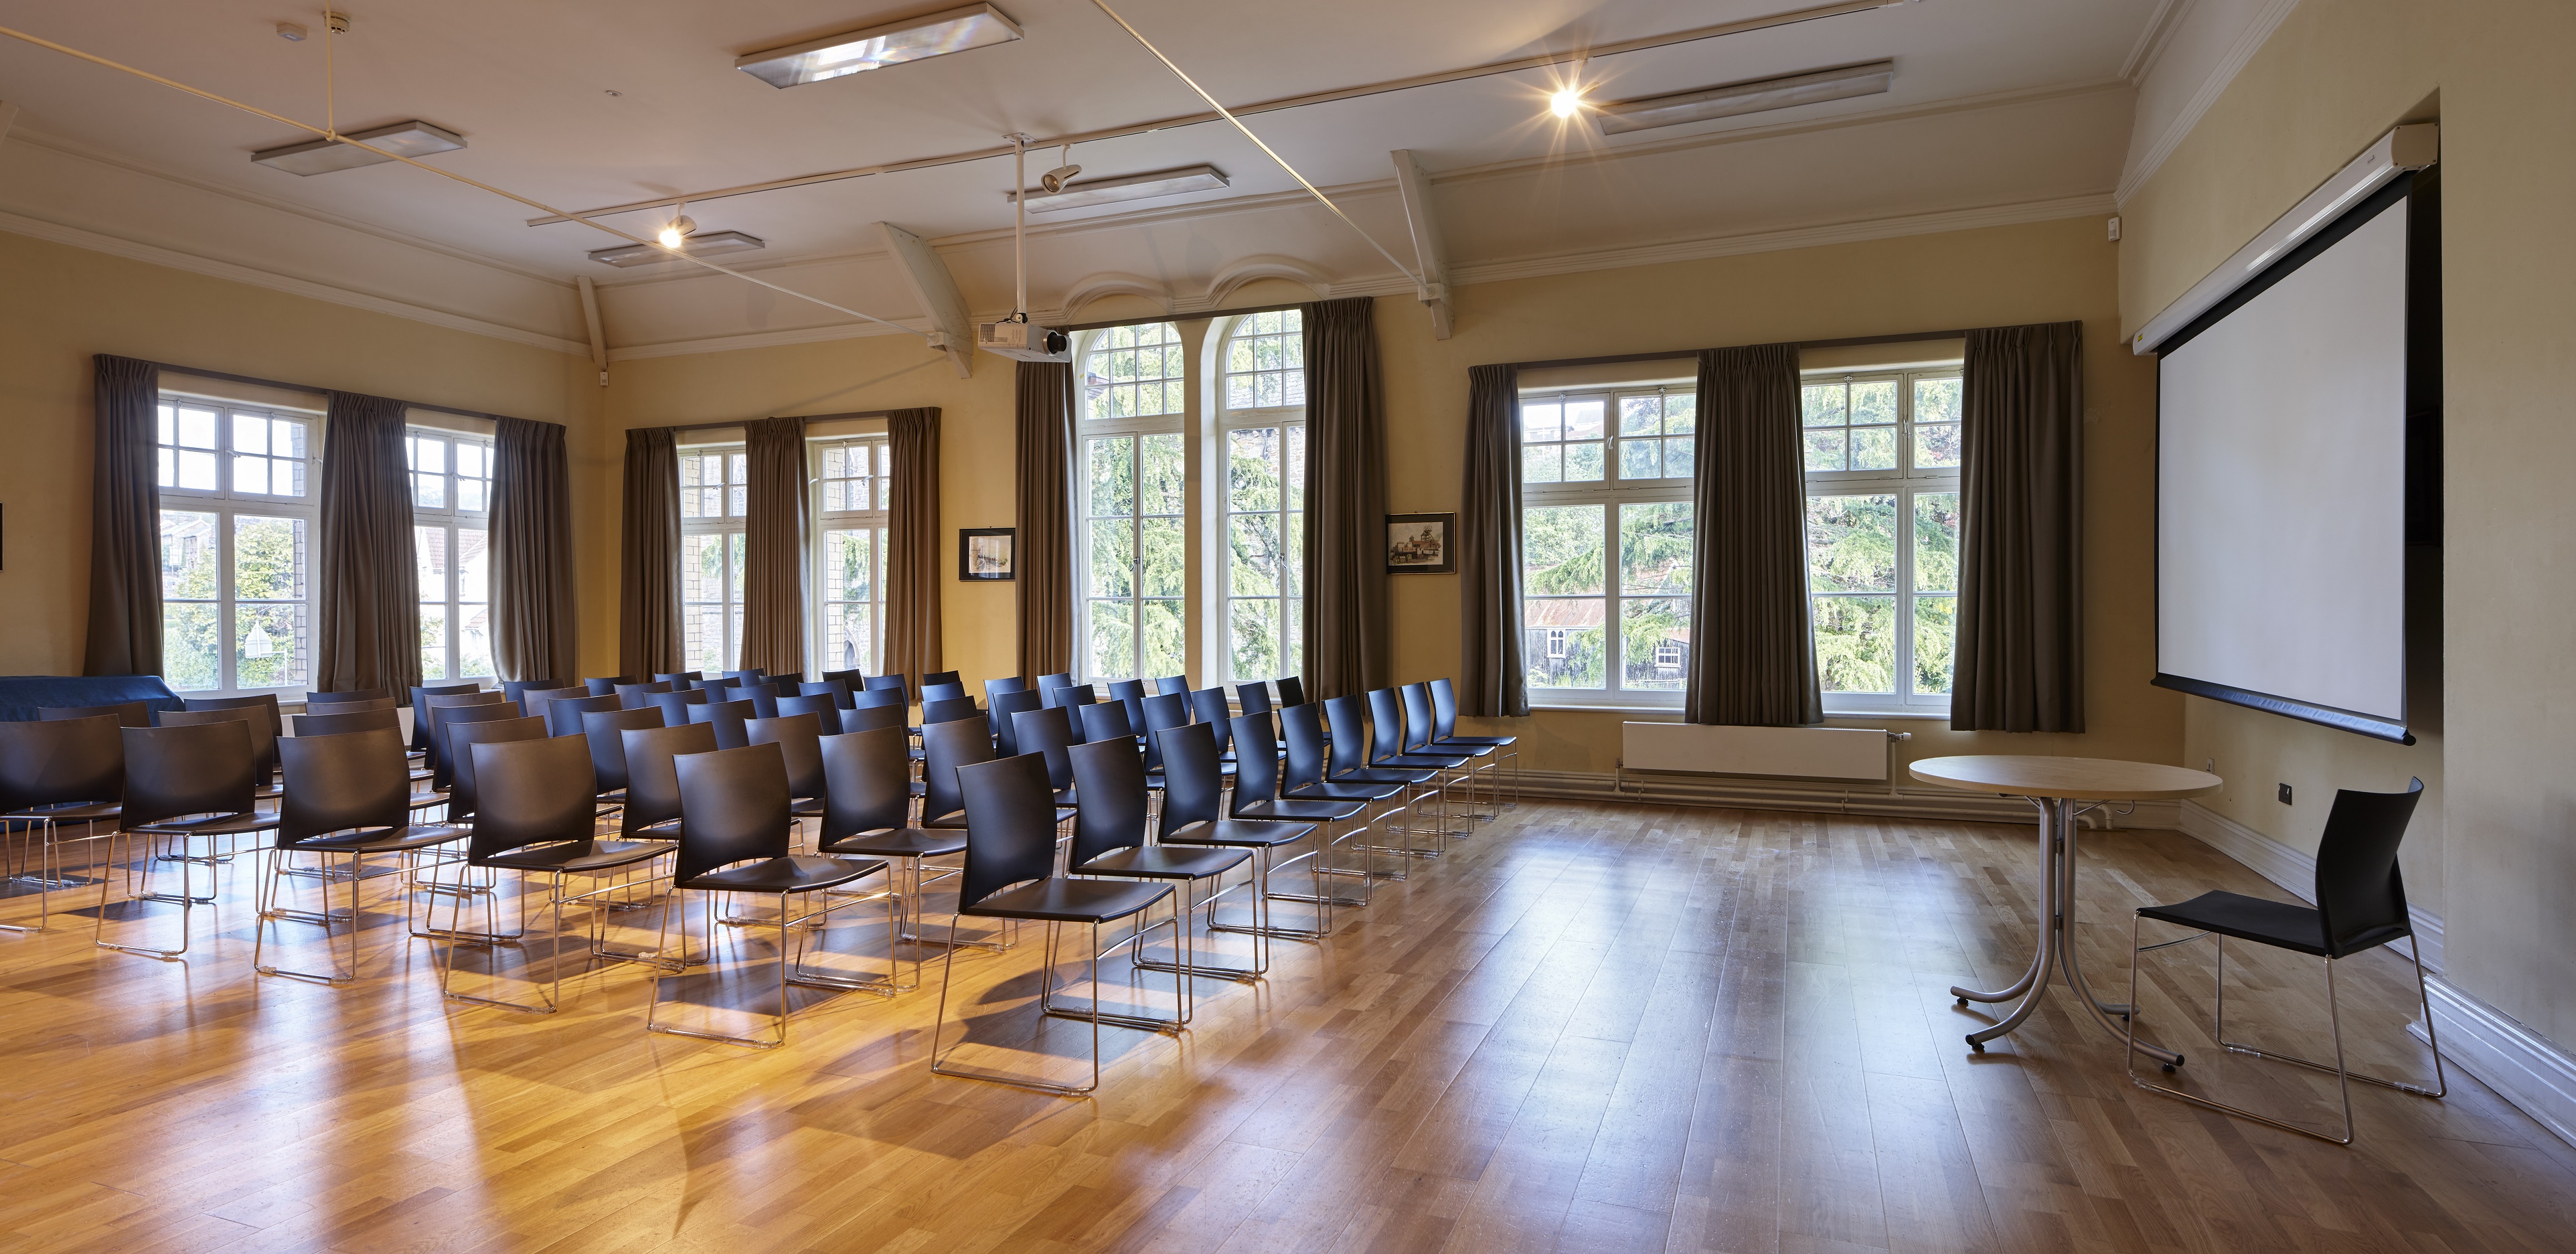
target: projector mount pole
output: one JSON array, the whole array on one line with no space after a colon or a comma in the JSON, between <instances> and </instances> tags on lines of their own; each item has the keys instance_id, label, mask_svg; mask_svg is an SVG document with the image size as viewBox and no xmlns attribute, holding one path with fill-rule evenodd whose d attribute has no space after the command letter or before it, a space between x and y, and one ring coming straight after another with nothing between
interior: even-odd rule
<instances>
[{"instance_id":1,"label":"projector mount pole","mask_svg":"<svg viewBox=\"0 0 2576 1254\"><path fill-rule=\"evenodd\" d=\"M1013 133L1008 137L1014 144L1014 185L1012 197L1015 209L1014 239L1015 297L1013 320L1024 323L1028 321L1024 243L1025 231L1025 150L1030 137L1023 133Z\"/></svg>"}]
</instances>

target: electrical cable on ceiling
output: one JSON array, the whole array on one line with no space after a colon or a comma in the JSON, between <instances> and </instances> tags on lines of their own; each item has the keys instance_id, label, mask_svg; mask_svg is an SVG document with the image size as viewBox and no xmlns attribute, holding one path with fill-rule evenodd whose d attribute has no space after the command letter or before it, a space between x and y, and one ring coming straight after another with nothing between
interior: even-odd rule
<instances>
[{"instance_id":1,"label":"electrical cable on ceiling","mask_svg":"<svg viewBox=\"0 0 2576 1254\"><path fill-rule=\"evenodd\" d=\"M340 136L328 127L320 127L12 28L0 27L0 35L131 75L188 94L376 154L601 231L635 244L660 248L674 258L841 313L931 341L933 334L853 309L725 267L597 221L583 214L573 213L374 145ZM326 15L326 51L329 28L337 14ZM335 110L326 105L326 120L335 121Z\"/></svg>"}]
</instances>

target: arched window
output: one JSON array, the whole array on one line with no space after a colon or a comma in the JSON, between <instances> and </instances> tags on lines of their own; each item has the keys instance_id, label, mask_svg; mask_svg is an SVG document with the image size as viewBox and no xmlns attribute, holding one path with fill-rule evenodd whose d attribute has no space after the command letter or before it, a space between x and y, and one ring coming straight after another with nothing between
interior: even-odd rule
<instances>
[{"instance_id":1,"label":"arched window","mask_svg":"<svg viewBox=\"0 0 2576 1254\"><path fill-rule=\"evenodd\" d=\"M1244 315L1228 326L1223 348L1220 425L1225 453L1223 593L1225 671L1235 683L1261 681L1300 673L1302 649L1303 499L1306 425L1301 314L1295 309Z\"/></svg>"},{"instance_id":2,"label":"arched window","mask_svg":"<svg viewBox=\"0 0 2576 1254\"><path fill-rule=\"evenodd\" d=\"M1161 321L1092 332L1078 347L1081 370L1077 494L1077 669L1086 681L1184 674L1187 639L1185 352L1177 326Z\"/></svg>"}]
</instances>

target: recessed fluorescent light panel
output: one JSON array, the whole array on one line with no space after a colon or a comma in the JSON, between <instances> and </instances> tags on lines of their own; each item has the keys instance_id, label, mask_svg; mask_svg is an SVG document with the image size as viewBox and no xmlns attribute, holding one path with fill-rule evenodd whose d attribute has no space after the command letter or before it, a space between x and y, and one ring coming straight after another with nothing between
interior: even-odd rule
<instances>
[{"instance_id":1,"label":"recessed fluorescent light panel","mask_svg":"<svg viewBox=\"0 0 2576 1254\"><path fill-rule=\"evenodd\" d=\"M1228 187L1228 177L1211 165L1199 165L1127 176L1080 181L1066 185L1063 191L1051 194L1036 188L1026 190L1029 211L1042 213L1113 202L1153 198ZM1016 198L1010 193L1005 193L1006 204Z\"/></svg>"},{"instance_id":2,"label":"recessed fluorescent light panel","mask_svg":"<svg viewBox=\"0 0 2576 1254\"><path fill-rule=\"evenodd\" d=\"M1784 77L1722 85L1693 91L1598 105L1592 111L1600 131L1604 136L1888 92L1895 70L1891 59Z\"/></svg>"},{"instance_id":3,"label":"recessed fluorescent light panel","mask_svg":"<svg viewBox=\"0 0 2576 1254\"><path fill-rule=\"evenodd\" d=\"M252 161L302 176L308 176L387 162L393 159L334 139L320 139L254 152ZM384 127L347 134L344 139L364 142L402 156L415 158L465 148L467 141L454 132L416 119Z\"/></svg>"},{"instance_id":4,"label":"recessed fluorescent light panel","mask_svg":"<svg viewBox=\"0 0 2576 1254\"><path fill-rule=\"evenodd\" d=\"M765 247L765 240L737 231L690 234L679 251L692 257L761 249ZM591 260L622 268L644 265L672 259L671 251L654 244L631 244L606 249L591 251L588 255Z\"/></svg>"},{"instance_id":5,"label":"recessed fluorescent light panel","mask_svg":"<svg viewBox=\"0 0 2576 1254\"><path fill-rule=\"evenodd\" d=\"M1021 27L987 2L743 55L736 60L735 66L781 89L894 65L1022 39Z\"/></svg>"}]
</instances>

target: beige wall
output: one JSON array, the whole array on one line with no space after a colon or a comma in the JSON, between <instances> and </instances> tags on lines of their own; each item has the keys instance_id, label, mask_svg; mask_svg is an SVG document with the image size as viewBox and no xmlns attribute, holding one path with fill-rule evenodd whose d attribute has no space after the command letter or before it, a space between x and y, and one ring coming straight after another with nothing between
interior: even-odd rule
<instances>
[{"instance_id":1,"label":"beige wall","mask_svg":"<svg viewBox=\"0 0 2576 1254\"><path fill-rule=\"evenodd\" d=\"M568 424L577 447L596 419L600 390L586 360L543 349L0 232L0 420L9 433L10 456L0 460L0 501L6 504L5 568L0 574L0 674L78 674L82 668L87 604L92 449L92 354L105 353ZM614 608L594 570L585 567L580 599L585 633ZM579 529L602 505L591 482L577 486L573 508Z\"/></svg>"},{"instance_id":2,"label":"beige wall","mask_svg":"<svg viewBox=\"0 0 2576 1254\"><path fill-rule=\"evenodd\" d=\"M2439 824L2446 978L2557 1042L2576 1044L2576 914L2565 907L2576 886L2576 795L2566 782L2576 754L2576 666L2563 642L2572 598L2563 558L2576 507L2554 475L2576 455L2568 398L2576 393L2576 359L2567 302L2576 285L2576 245L2564 231L2568 205L2576 202L2576 81L2560 61L2576 40L2576 7L2552 0L2304 0L2157 173L2124 208L2121 305L2125 327L2142 323L2394 123L2434 116L2441 120L2445 331L2445 526ZM2383 784L2418 766L2383 747L2256 716L2208 712L2194 703L2185 757L2221 753L2341 780ZM2299 822L2247 806L2243 820L2286 841L2310 840L2316 815L2301 805Z\"/></svg>"}]
</instances>

